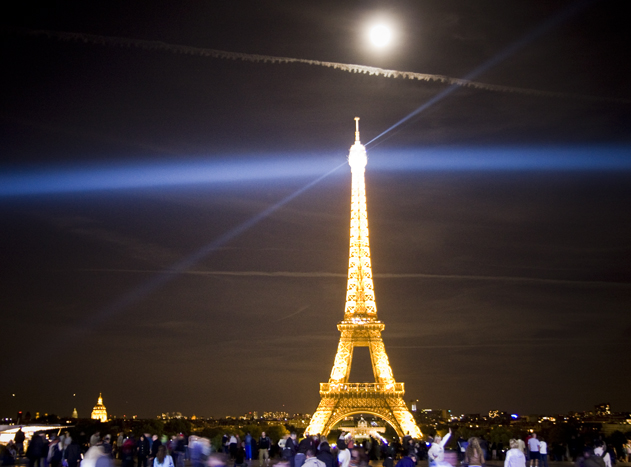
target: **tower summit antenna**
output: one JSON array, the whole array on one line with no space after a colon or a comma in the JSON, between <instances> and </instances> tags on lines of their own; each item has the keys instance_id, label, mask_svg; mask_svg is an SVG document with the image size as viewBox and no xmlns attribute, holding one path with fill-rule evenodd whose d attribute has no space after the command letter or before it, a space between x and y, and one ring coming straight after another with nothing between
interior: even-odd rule
<instances>
[{"instance_id":1,"label":"tower summit antenna","mask_svg":"<svg viewBox=\"0 0 631 467\"><path fill-rule=\"evenodd\" d=\"M355 141L358 142L360 142L359 123L360 118L359 117L355 117L354 119L356 123Z\"/></svg>"}]
</instances>

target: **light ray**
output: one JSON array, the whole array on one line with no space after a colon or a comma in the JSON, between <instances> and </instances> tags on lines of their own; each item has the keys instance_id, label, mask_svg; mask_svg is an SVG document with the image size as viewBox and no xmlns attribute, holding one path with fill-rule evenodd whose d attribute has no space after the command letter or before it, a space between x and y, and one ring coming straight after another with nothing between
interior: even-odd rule
<instances>
[{"instance_id":1,"label":"light ray","mask_svg":"<svg viewBox=\"0 0 631 467\"><path fill-rule=\"evenodd\" d=\"M0 199L13 199L17 197L105 190L137 189L168 186L179 186L230 183L244 183L259 180L293 179L314 176L323 172L336 159L335 155L311 156L307 155L293 156L288 158L250 159L243 157L221 160L192 162L170 161L159 163L81 166L77 167L50 166L33 170L25 167L9 169L0 169ZM497 147L430 147L382 151L372 150L371 171L447 171L627 171L631 170L631 147L623 145L567 146Z\"/></svg>"},{"instance_id":2,"label":"light ray","mask_svg":"<svg viewBox=\"0 0 631 467\"><path fill-rule=\"evenodd\" d=\"M631 170L631 145L595 145L589 146L565 145L563 146L547 146L465 147L431 147L381 151L373 150L371 162L374 171L383 171L428 172L432 171L455 172L484 172L503 171L526 172L551 172L606 171L611 172Z\"/></svg>"},{"instance_id":3,"label":"light ray","mask_svg":"<svg viewBox=\"0 0 631 467\"><path fill-rule=\"evenodd\" d=\"M35 169L21 167L0 169L0 197L7 197L106 190L112 190L200 184L213 184L275 179L309 177L315 176L330 166L330 162L340 158L330 155L310 156L306 155L299 158L283 158L279 156L262 158L258 155L252 157L228 158L187 162L177 161L143 163L98 164L71 166L48 166Z\"/></svg>"}]
</instances>

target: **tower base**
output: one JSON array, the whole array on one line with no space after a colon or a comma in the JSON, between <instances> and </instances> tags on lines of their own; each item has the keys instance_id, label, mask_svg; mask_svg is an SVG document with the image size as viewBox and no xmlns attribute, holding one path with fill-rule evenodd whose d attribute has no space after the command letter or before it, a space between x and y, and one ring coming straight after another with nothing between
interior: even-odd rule
<instances>
[{"instance_id":1,"label":"tower base","mask_svg":"<svg viewBox=\"0 0 631 467\"><path fill-rule=\"evenodd\" d=\"M422 435L403 399L404 390L403 383L386 384L374 383L343 383L337 384L321 383L321 401L306 430L308 434L320 434L326 436L338 422L346 417L357 414L368 414L379 417L392 426L400 437L408 435L418 440Z\"/></svg>"}]
</instances>

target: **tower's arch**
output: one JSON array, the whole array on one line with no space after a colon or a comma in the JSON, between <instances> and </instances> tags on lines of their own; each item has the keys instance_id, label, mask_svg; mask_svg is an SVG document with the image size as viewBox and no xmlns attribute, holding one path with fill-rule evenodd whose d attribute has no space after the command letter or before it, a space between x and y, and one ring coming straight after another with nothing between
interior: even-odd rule
<instances>
[{"instance_id":1,"label":"tower's arch","mask_svg":"<svg viewBox=\"0 0 631 467\"><path fill-rule=\"evenodd\" d=\"M362 410L355 409L339 414L335 414L330 420L330 426L327 427L322 435L327 436L341 420L347 417L355 415L369 415L380 418L394 429L398 436L402 437L406 435L400 431L401 429L395 419L387 414L380 411Z\"/></svg>"}]
</instances>

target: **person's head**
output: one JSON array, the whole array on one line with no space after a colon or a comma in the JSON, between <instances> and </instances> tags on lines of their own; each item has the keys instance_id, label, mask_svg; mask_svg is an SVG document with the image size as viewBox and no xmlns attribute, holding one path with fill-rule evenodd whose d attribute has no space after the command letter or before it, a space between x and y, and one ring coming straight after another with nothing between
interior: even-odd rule
<instances>
[{"instance_id":1,"label":"person's head","mask_svg":"<svg viewBox=\"0 0 631 467\"><path fill-rule=\"evenodd\" d=\"M442 441L442 437L438 434L436 434L433 440L434 441L432 442L437 444L441 442Z\"/></svg>"},{"instance_id":2,"label":"person's head","mask_svg":"<svg viewBox=\"0 0 631 467\"><path fill-rule=\"evenodd\" d=\"M292 432L290 435L290 436L294 441L297 437L297 436L295 432Z\"/></svg>"},{"instance_id":3,"label":"person's head","mask_svg":"<svg viewBox=\"0 0 631 467\"><path fill-rule=\"evenodd\" d=\"M339 450L345 450L347 447L345 441L342 439L338 439L337 442L337 446Z\"/></svg>"},{"instance_id":4,"label":"person's head","mask_svg":"<svg viewBox=\"0 0 631 467\"><path fill-rule=\"evenodd\" d=\"M264 430L261 434L261 437L264 437L262 438L266 437L266 433Z\"/></svg>"},{"instance_id":5,"label":"person's head","mask_svg":"<svg viewBox=\"0 0 631 467\"><path fill-rule=\"evenodd\" d=\"M328 442L326 441L322 441L319 446L319 450L325 452L330 452L330 446Z\"/></svg>"},{"instance_id":6,"label":"person's head","mask_svg":"<svg viewBox=\"0 0 631 467\"><path fill-rule=\"evenodd\" d=\"M409 453L408 456L412 461L416 463L417 461L417 457L415 453Z\"/></svg>"},{"instance_id":7,"label":"person's head","mask_svg":"<svg viewBox=\"0 0 631 467\"><path fill-rule=\"evenodd\" d=\"M307 458L311 458L315 456L313 449L307 449L307 450L305 454Z\"/></svg>"},{"instance_id":8,"label":"person's head","mask_svg":"<svg viewBox=\"0 0 631 467\"><path fill-rule=\"evenodd\" d=\"M472 447L472 449L479 450L477 449L481 450L479 442L479 439L476 437L470 437L468 441L468 445Z\"/></svg>"},{"instance_id":9,"label":"person's head","mask_svg":"<svg viewBox=\"0 0 631 467\"><path fill-rule=\"evenodd\" d=\"M518 440L514 439L510 439L509 444L511 449L517 449L519 448L519 444Z\"/></svg>"},{"instance_id":10,"label":"person's head","mask_svg":"<svg viewBox=\"0 0 631 467\"><path fill-rule=\"evenodd\" d=\"M535 438L537 438L537 434L536 433L532 433L532 437Z\"/></svg>"},{"instance_id":11,"label":"person's head","mask_svg":"<svg viewBox=\"0 0 631 467\"><path fill-rule=\"evenodd\" d=\"M588 446L587 446L583 448L583 457L588 458L593 456L594 452L592 448Z\"/></svg>"},{"instance_id":12,"label":"person's head","mask_svg":"<svg viewBox=\"0 0 631 467\"><path fill-rule=\"evenodd\" d=\"M166 456L166 448L164 445L160 445L158 448L156 455L156 459L157 459L159 463L163 463Z\"/></svg>"}]
</instances>

